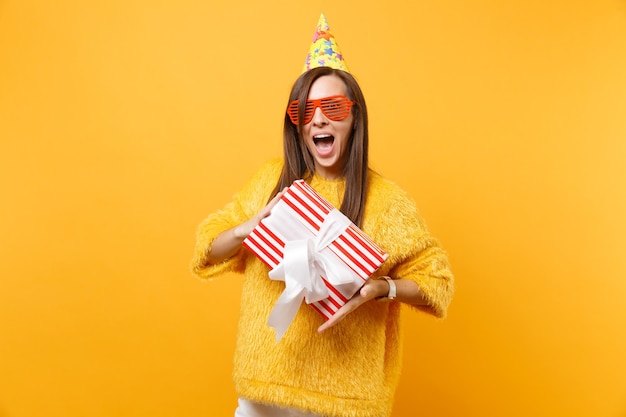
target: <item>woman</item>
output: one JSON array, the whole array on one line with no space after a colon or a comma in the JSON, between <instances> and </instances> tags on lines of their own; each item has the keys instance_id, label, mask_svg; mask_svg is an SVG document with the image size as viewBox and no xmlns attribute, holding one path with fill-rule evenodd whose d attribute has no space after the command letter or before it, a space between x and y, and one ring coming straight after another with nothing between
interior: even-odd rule
<instances>
[{"instance_id":1,"label":"woman","mask_svg":"<svg viewBox=\"0 0 626 417\"><path fill-rule=\"evenodd\" d=\"M237 271L245 274L241 304L241 312L235 359L234 380L240 400L235 416L305 416L378 417L389 416L400 371L400 350L399 317L401 303L443 318L455 287L446 254L430 235L413 202L399 187L368 169L368 123L365 101L357 82L348 72L326 67L318 67L304 72L295 83L288 102L284 131L284 158L264 165L224 209L211 215L200 225L192 268L199 277L210 278L228 271ZM301 307L281 341L277 344L273 331L266 324L271 309L284 288L284 282L269 280L267 267L252 254L241 248L241 242L271 210L281 196L283 188L303 177L315 190L346 215L390 255L375 275L368 280L354 297L326 322L311 308Z\"/></svg>"}]
</instances>

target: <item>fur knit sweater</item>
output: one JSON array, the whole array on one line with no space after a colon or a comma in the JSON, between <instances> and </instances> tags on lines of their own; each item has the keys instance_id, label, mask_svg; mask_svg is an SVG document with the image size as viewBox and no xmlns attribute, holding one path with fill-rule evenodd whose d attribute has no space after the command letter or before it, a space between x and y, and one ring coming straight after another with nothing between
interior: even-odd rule
<instances>
[{"instance_id":1,"label":"fur knit sweater","mask_svg":"<svg viewBox=\"0 0 626 417\"><path fill-rule=\"evenodd\" d=\"M311 307L303 305L280 342L276 342L274 330L267 325L268 316L284 287L284 282L269 280L267 267L245 248L241 248L235 256L219 264L208 264L206 255L214 239L223 231L249 219L264 206L277 181L283 160L274 160L265 164L222 210L208 216L198 227L196 248L192 262L192 271L201 278L213 278L225 272L242 272L244 279L233 376L238 395L252 401L296 408L334 417L386 417L390 415L401 366L401 346L399 322L400 303L373 300L364 304L335 326L320 334L316 331L324 319ZM414 280L418 283L429 304L421 309L437 317L444 317L454 289L454 282L445 253L429 233L412 200L395 184L372 172L368 176L368 188L362 230L390 256L375 274ZM339 208L343 195L345 181L329 181L314 175L309 184L333 205Z\"/></svg>"}]
</instances>

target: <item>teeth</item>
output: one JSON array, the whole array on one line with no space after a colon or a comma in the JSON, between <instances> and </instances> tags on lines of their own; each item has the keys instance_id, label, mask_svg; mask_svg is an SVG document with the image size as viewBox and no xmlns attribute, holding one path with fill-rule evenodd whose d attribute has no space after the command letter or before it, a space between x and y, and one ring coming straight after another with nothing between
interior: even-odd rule
<instances>
[{"instance_id":1,"label":"teeth","mask_svg":"<svg viewBox=\"0 0 626 417\"><path fill-rule=\"evenodd\" d=\"M325 134L320 134L322 135L318 135L314 136L314 139L325 139L333 137L331 136L333 135Z\"/></svg>"}]
</instances>

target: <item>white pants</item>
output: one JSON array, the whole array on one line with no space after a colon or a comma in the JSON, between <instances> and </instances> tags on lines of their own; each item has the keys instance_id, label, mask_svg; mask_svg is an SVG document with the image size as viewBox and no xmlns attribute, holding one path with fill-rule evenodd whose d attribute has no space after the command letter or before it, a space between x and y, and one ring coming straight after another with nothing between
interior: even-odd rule
<instances>
[{"instance_id":1,"label":"white pants","mask_svg":"<svg viewBox=\"0 0 626 417\"><path fill-rule=\"evenodd\" d=\"M292 408L285 408L257 403L240 398L238 400L238 407L235 411L234 417L324 417L324 416Z\"/></svg>"}]
</instances>

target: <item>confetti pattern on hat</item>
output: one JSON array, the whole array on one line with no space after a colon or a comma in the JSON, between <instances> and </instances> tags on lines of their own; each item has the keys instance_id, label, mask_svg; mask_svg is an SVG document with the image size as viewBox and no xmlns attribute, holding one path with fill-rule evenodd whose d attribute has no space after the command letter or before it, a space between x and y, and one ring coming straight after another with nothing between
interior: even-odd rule
<instances>
[{"instance_id":1,"label":"confetti pattern on hat","mask_svg":"<svg viewBox=\"0 0 626 417\"><path fill-rule=\"evenodd\" d=\"M311 69L319 67L328 67L349 72L346 64L335 39L329 28L326 18L323 13L320 16L309 52L306 58L303 70L303 73Z\"/></svg>"}]
</instances>

